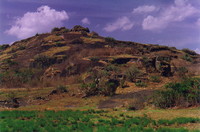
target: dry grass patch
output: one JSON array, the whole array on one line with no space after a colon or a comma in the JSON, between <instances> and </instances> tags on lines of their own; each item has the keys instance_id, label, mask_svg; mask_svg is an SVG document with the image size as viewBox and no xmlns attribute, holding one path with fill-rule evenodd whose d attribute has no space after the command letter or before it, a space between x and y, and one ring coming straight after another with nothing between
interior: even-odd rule
<instances>
[{"instance_id":1,"label":"dry grass patch","mask_svg":"<svg viewBox=\"0 0 200 132\"><path fill-rule=\"evenodd\" d=\"M0 54L0 61L4 61L3 60L11 58L11 55L6 54L2 54L1 56Z\"/></svg>"},{"instance_id":2,"label":"dry grass patch","mask_svg":"<svg viewBox=\"0 0 200 132\"><path fill-rule=\"evenodd\" d=\"M43 39L47 42L51 41L55 42L64 40L61 36L51 35Z\"/></svg>"},{"instance_id":3,"label":"dry grass patch","mask_svg":"<svg viewBox=\"0 0 200 132\"><path fill-rule=\"evenodd\" d=\"M53 47L49 49L45 52L41 53L44 55L48 56L52 56L56 54L56 53L65 52L63 51L67 51L71 48L68 46L64 46L62 47Z\"/></svg>"},{"instance_id":4,"label":"dry grass patch","mask_svg":"<svg viewBox=\"0 0 200 132\"><path fill-rule=\"evenodd\" d=\"M105 42L105 40L100 38L93 38L81 37L82 40L83 38L84 43L95 44L97 42Z\"/></svg>"}]
</instances>

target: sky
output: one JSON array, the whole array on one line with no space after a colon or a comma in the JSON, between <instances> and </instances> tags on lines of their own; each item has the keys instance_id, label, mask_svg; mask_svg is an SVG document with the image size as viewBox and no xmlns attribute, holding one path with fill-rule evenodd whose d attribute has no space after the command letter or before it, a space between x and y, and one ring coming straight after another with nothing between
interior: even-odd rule
<instances>
[{"instance_id":1,"label":"sky","mask_svg":"<svg viewBox=\"0 0 200 132\"><path fill-rule=\"evenodd\" d=\"M38 33L43 33L50 32L52 28L65 26L67 28L71 28L75 25L81 25L90 29L90 31L94 31L105 37L112 37L118 40L133 41L143 43L165 45L178 48L179 49L188 48L200 53L200 0L0 0L0 44L11 44L16 41L30 37Z\"/></svg>"}]
</instances>

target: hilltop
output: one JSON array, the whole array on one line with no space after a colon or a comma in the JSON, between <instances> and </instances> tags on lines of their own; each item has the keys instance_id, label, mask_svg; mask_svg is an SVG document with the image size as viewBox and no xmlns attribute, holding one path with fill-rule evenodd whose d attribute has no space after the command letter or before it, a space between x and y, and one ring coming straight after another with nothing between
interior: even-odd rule
<instances>
[{"instance_id":1,"label":"hilltop","mask_svg":"<svg viewBox=\"0 0 200 132\"><path fill-rule=\"evenodd\" d=\"M131 106L130 99L137 98L143 103L147 100L142 97L151 95L154 91L163 87L166 83L174 81L181 81L181 78L191 77L199 77L200 73L200 55L191 50L187 49L179 50L174 47L152 44L145 44L134 42L116 40L110 37L101 37L97 32L92 32L87 28L79 26L74 26L71 30L64 27L52 29L51 33L37 34L35 36L19 41L15 42L11 45L0 45L0 88L26 88L29 90L36 88L44 88L48 87L51 89L44 95L40 93L37 94L33 92L31 96L34 98L30 104L46 103L45 99L51 100L62 99L60 95L67 93L66 98L73 100L72 97L85 98L96 95L111 96L116 95L104 102L107 97L100 97L101 101L97 99L99 104L98 108L103 108L121 106ZM141 105L136 108L135 105L133 109L140 109ZM72 100L68 105L74 104ZM21 96L20 94L20 98L28 98ZM57 88L53 90L52 88Z\"/></svg>"}]
</instances>

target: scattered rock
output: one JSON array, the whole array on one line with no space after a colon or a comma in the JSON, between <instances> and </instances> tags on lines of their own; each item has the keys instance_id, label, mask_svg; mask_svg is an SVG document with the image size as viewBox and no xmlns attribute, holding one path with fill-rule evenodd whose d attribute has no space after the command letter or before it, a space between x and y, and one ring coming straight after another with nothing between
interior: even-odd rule
<instances>
[{"instance_id":1,"label":"scattered rock","mask_svg":"<svg viewBox=\"0 0 200 132\"><path fill-rule=\"evenodd\" d=\"M13 98L12 100L8 101L9 100L0 101L0 106L10 108L18 108L18 107L26 105L25 101L19 98Z\"/></svg>"}]
</instances>

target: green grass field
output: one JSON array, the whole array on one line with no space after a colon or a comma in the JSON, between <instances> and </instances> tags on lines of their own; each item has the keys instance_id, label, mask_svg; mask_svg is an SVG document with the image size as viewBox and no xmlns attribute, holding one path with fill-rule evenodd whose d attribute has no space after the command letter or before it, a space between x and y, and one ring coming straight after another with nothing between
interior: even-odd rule
<instances>
[{"instance_id":1,"label":"green grass field","mask_svg":"<svg viewBox=\"0 0 200 132\"><path fill-rule=\"evenodd\" d=\"M100 110L75 111L71 110L67 110L65 111L7 111L2 111L0 115L0 131L3 132L63 132L69 132L73 131L84 132L127 132L131 131L136 132L185 132L189 131L196 132L200 130L191 129L187 129L183 127L186 125L194 125L194 124L198 125L200 122L200 118L185 117L181 117L168 120L164 119L155 120L145 115L138 117L133 117L129 115L123 114L119 114L117 118L112 116L108 111Z\"/></svg>"}]
</instances>

